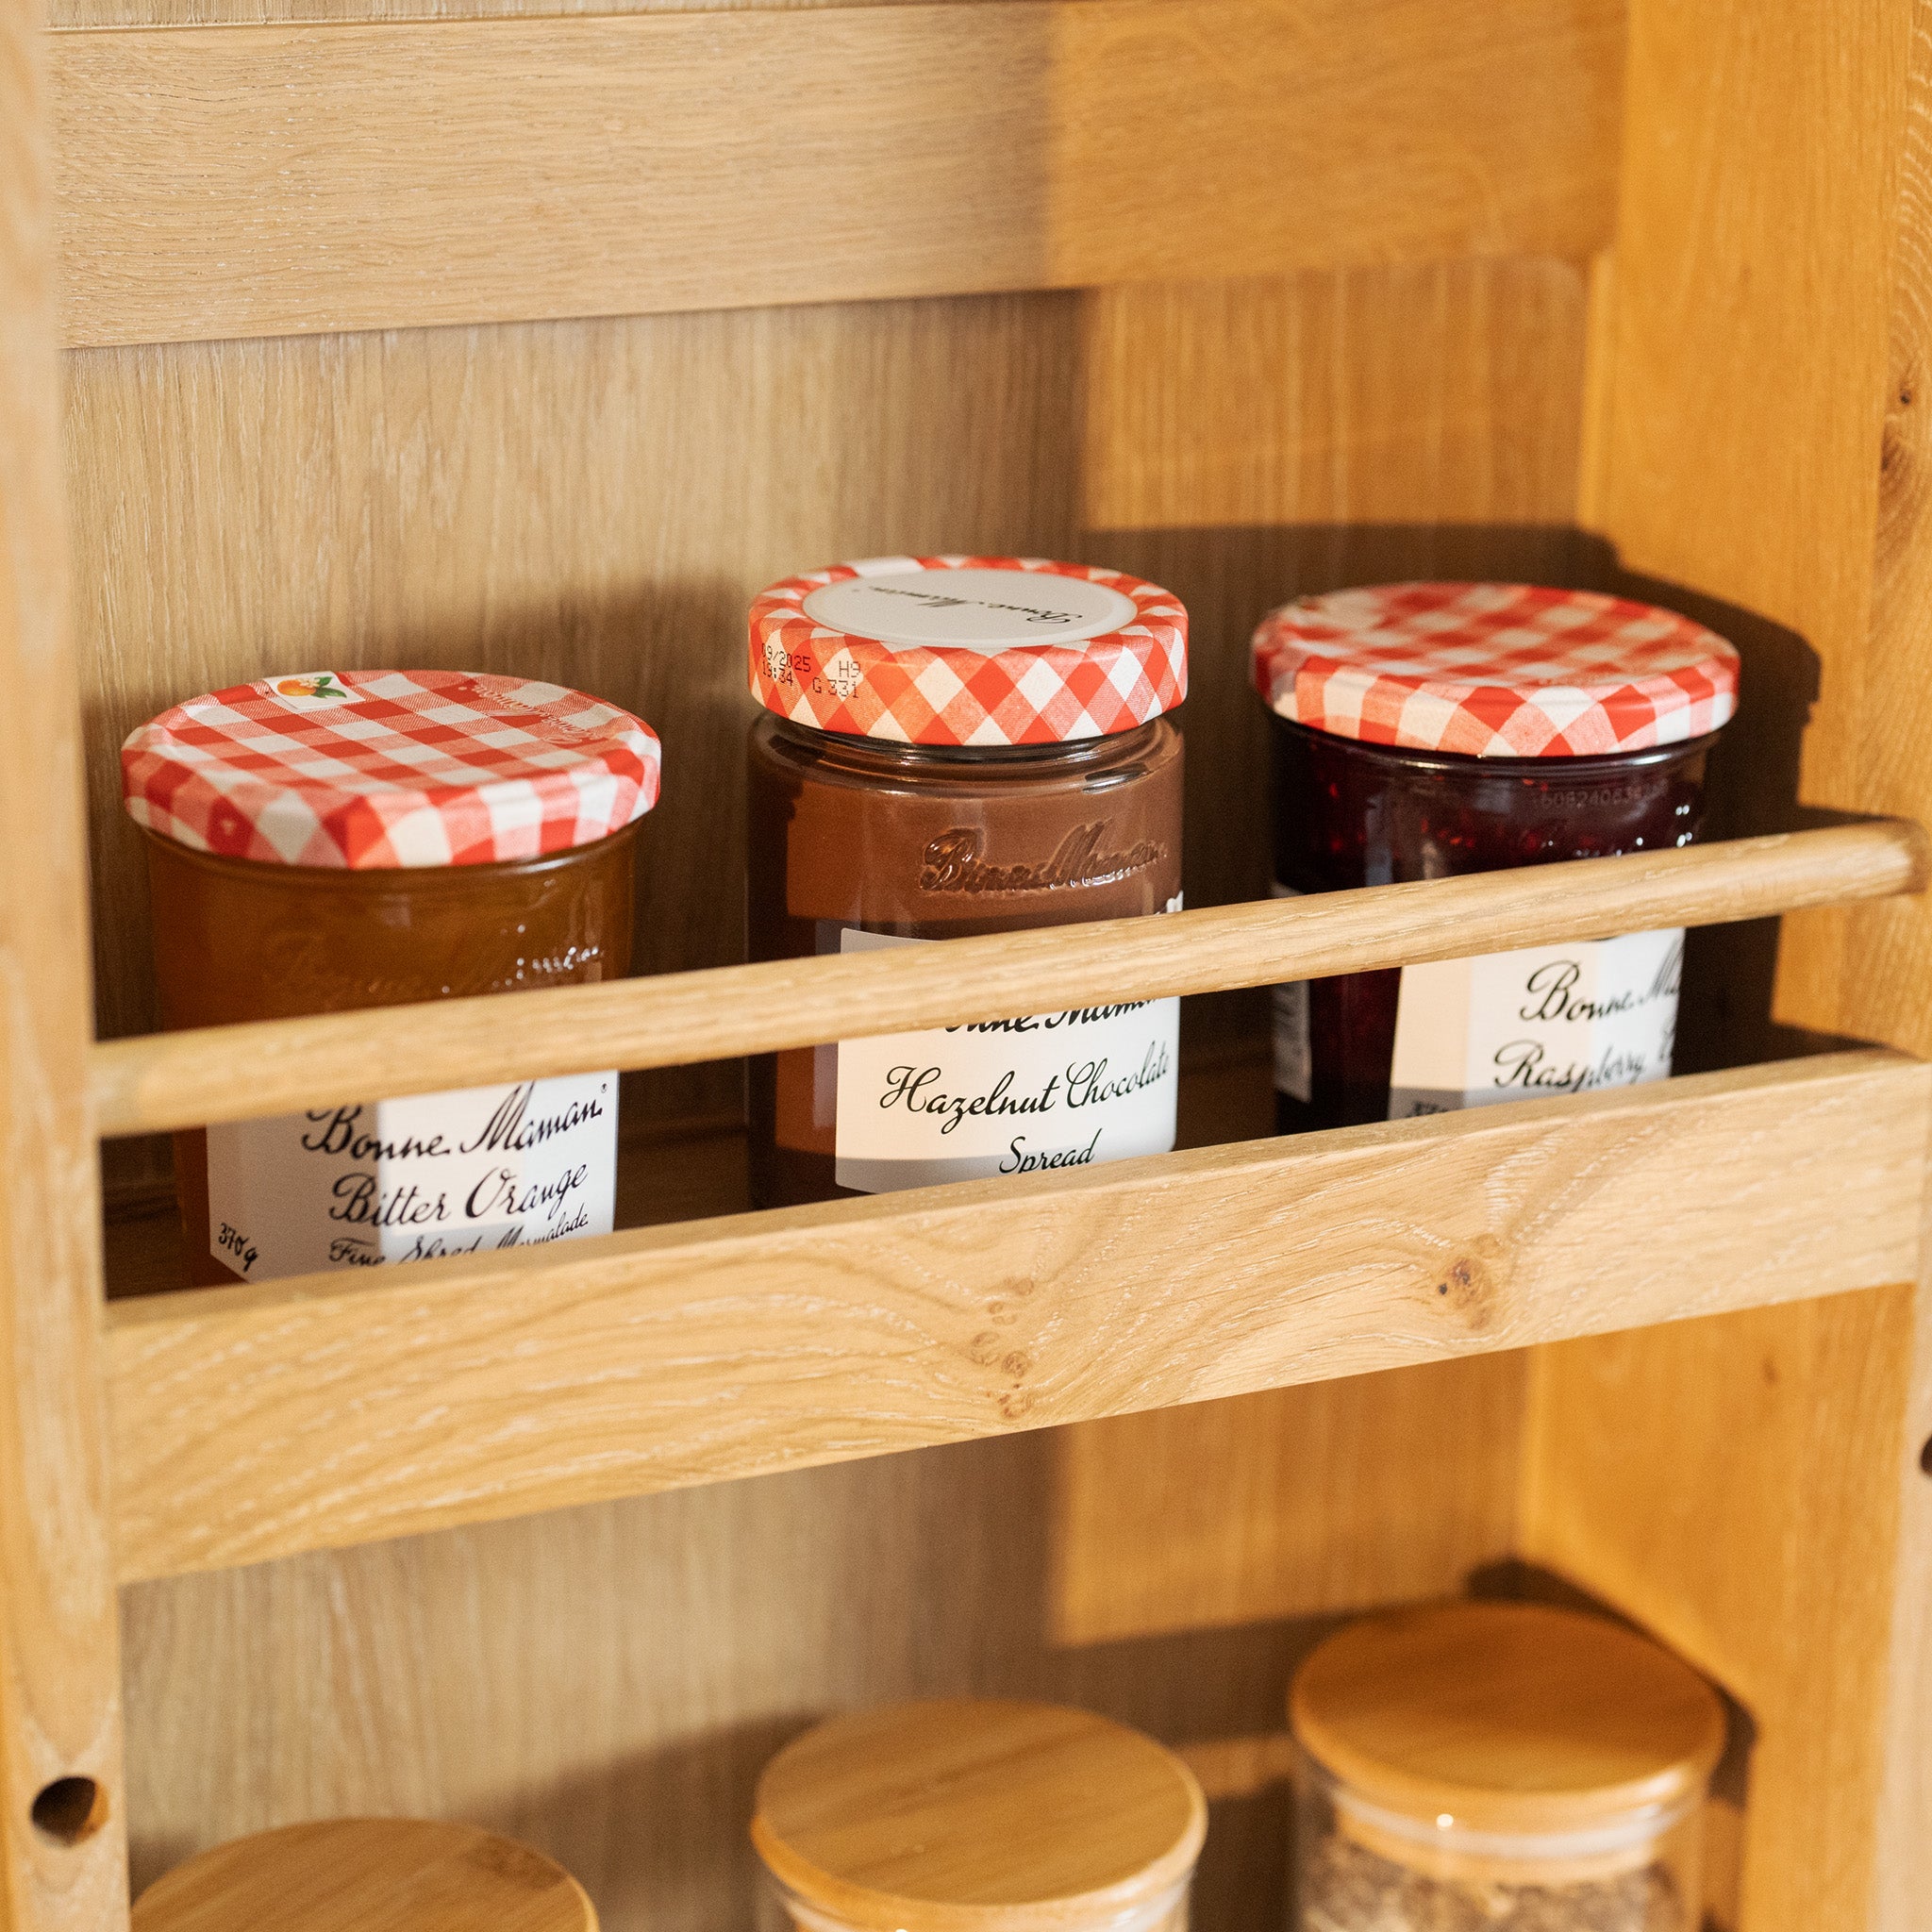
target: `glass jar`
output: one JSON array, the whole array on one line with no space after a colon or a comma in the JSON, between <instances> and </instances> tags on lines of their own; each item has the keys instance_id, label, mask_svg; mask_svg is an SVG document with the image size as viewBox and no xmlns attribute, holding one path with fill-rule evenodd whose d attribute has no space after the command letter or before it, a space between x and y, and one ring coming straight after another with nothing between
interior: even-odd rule
<instances>
[{"instance_id":1,"label":"glass jar","mask_svg":"<svg viewBox=\"0 0 1932 1932\"><path fill-rule=\"evenodd\" d=\"M1402 584L1304 599L1270 615L1255 636L1256 681L1272 705L1274 893L1286 896L1689 845L1702 830L1706 762L1717 730L1736 709L1737 656L1722 639L1673 612L1589 593L1495 584ZM1285 1131L1352 1124L1665 1078L1671 1070L1683 946L1681 929L1553 945L1276 988L1274 1066L1278 1125Z\"/></svg>"},{"instance_id":2,"label":"glass jar","mask_svg":"<svg viewBox=\"0 0 1932 1932\"><path fill-rule=\"evenodd\" d=\"M134 733L122 753L126 807L147 837L160 1020L171 1030L621 977L630 962L637 822L658 796L659 756L656 735L629 714L558 687L502 677L416 672L301 675L232 689L175 708ZM203 1284L396 1262L609 1231L613 1222L618 1098L613 1072L331 1108L177 1134L175 1162L190 1281Z\"/></svg>"},{"instance_id":3,"label":"glass jar","mask_svg":"<svg viewBox=\"0 0 1932 1932\"><path fill-rule=\"evenodd\" d=\"M1524 1604L1459 1604L1395 1614L1353 1626L1316 1648L1297 1674L1290 1704L1297 1748L1293 1925L1301 1932L1696 1932L1701 1921L1701 1808L1726 1734L1722 1704L1688 1665L1608 1620Z\"/></svg>"},{"instance_id":4,"label":"glass jar","mask_svg":"<svg viewBox=\"0 0 1932 1932\"><path fill-rule=\"evenodd\" d=\"M754 960L853 952L939 939L1161 912L1180 905L1183 743L1170 711L1186 694L1186 614L1165 591L1110 571L1011 559L888 558L791 578L762 594L751 613L752 690L767 708L750 731L747 943ZM756 1058L749 1075L753 1198L766 1206L1103 1161L1172 1149L1177 1080L1177 1000L1062 1011Z\"/></svg>"},{"instance_id":5,"label":"glass jar","mask_svg":"<svg viewBox=\"0 0 1932 1932\"><path fill-rule=\"evenodd\" d=\"M770 1761L758 1782L751 1836L778 1912L796 1932L1186 1932L1191 1878L1206 1833L1208 1809L1199 1784L1183 1762L1146 1736L1087 1711L1019 1701L950 1699L910 1703L837 1717L803 1734Z\"/></svg>"}]
</instances>

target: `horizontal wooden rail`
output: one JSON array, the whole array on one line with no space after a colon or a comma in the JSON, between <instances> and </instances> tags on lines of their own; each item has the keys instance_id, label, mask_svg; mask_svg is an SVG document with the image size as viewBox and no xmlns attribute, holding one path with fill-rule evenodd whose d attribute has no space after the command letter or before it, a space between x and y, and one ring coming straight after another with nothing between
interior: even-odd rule
<instances>
[{"instance_id":1,"label":"horizontal wooden rail","mask_svg":"<svg viewBox=\"0 0 1932 1932\"><path fill-rule=\"evenodd\" d=\"M70 341L82 345L1031 289L1477 255L1591 256L1610 235L1620 115L1624 7L1614 0L952 0L954 4L532 19L76 31L53 37L63 300Z\"/></svg>"},{"instance_id":2,"label":"horizontal wooden rail","mask_svg":"<svg viewBox=\"0 0 1932 1932\"><path fill-rule=\"evenodd\" d=\"M108 1315L119 1569L126 1578L231 1564L548 1507L1224 1395L1907 1279L1916 1274L1932 1067L1874 1051L1437 1118L726 1219L346 1279L337 1274L114 1303Z\"/></svg>"},{"instance_id":3,"label":"horizontal wooden rail","mask_svg":"<svg viewBox=\"0 0 1932 1932\"><path fill-rule=\"evenodd\" d=\"M121 1040L92 1049L95 1125L104 1137L169 1129L316 1106L617 1067L658 1067L1023 1013L1268 984L1644 929L1721 923L1922 890L1927 880L1927 837L1908 821L1878 821L1701 847L1190 912L950 941L934 947L774 962L574 988Z\"/></svg>"}]
</instances>

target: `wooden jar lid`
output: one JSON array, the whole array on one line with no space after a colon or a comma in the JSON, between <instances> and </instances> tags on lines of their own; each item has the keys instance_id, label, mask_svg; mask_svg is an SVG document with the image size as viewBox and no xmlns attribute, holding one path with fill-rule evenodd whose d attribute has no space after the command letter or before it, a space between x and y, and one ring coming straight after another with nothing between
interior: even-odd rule
<instances>
[{"instance_id":1,"label":"wooden jar lid","mask_svg":"<svg viewBox=\"0 0 1932 1932\"><path fill-rule=\"evenodd\" d=\"M186 1862L147 1888L133 1908L132 1932L596 1932L597 1915L580 1886L562 1867L526 1847L473 1826L425 1821L365 1819L301 1824L232 1840Z\"/></svg>"},{"instance_id":2,"label":"wooden jar lid","mask_svg":"<svg viewBox=\"0 0 1932 1932\"><path fill-rule=\"evenodd\" d=\"M1320 1767L1368 1803L1418 1819L1505 1834L1571 1831L1639 1809L1688 1801L1699 1795L1724 1745L1725 1719L1718 1697L1689 1666L1641 1636L1604 1619L1527 1604L1461 1603L1387 1615L1354 1624L1321 1644L1302 1665L1291 1695L1294 1735Z\"/></svg>"},{"instance_id":3,"label":"wooden jar lid","mask_svg":"<svg viewBox=\"0 0 1932 1932\"><path fill-rule=\"evenodd\" d=\"M834 1718L793 1740L770 1762L759 1782L751 1837L773 1878L805 1906L848 1925L887 1932L1072 1932L1153 1902L1189 1876L1206 1834L1206 1803L1193 1774L1171 1753L1136 1731L1085 1711L1032 1703L960 1699L907 1704Z\"/></svg>"}]
</instances>

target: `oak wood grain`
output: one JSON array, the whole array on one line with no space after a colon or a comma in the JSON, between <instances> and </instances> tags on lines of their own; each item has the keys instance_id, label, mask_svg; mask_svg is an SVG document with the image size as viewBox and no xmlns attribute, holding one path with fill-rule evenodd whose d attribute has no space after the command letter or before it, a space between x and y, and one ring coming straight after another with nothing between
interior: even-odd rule
<instances>
[{"instance_id":1,"label":"oak wood grain","mask_svg":"<svg viewBox=\"0 0 1932 1932\"><path fill-rule=\"evenodd\" d=\"M1745 705L1731 733L1733 798L1760 822L1799 808L1913 810L1930 774L1924 605L1909 583L1926 570L1921 393L1891 294L1907 142L1921 142L1924 108L1907 91L1924 14L1908 0L1860 9L1641 1L1633 7L1619 218L1613 258L1593 285L1590 514L1632 570L1696 610L1706 597L1756 617L1743 628ZM1924 1919L1925 1818L1897 1811L1912 1791L1899 1707L1925 1707L1926 1668L1907 1604L1925 1595L1925 1499L1907 1479L1907 1421L1927 1416L1908 1292L1901 1290L1564 1347L1535 1361L1524 1455L1524 1551L1620 1606L1718 1678L1749 1711L1724 1794L1741 1826L1707 1905L1718 1926L1796 1932L1823 1924L1904 1928ZM1785 921L1775 954L1775 1012L1785 1022L1926 1048L1928 928L1920 906L1802 913ZM1881 1830L1890 1698L1892 1809Z\"/></svg>"},{"instance_id":2,"label":"oak wood grain","mask_svg":"<svg viewBox=\"0 0 1932 1932\"><path fill-rule=\"evenodd\" d=\"M1932 1069L1887 1056L1849 1055L1574 1099L1155 1158L1066 1176L1024 1176L614 1236L556 1251L420 1264L373 1287L326 1275L115 1303L109 1326L121 1574L147 1576L686 1484L1168 1405L1895 1280L1915 1260Z\"/></svg>"},{"instance_id":3,"label":"oak wood grain","mask_svg":"<svg viewBox=\"0 0 1932 1932\"><path fill-rule=\"evenodd\" d=\"M1170 914L1162 919L1106 921L857 956L763 962L703 973L530 992L510 1002L492 996L107 1041L93 1048L93 1108L102 1134L126 1134L500 1080L681 1063L1078 1006L1222 991L1624 932L1724 922L1924 888L1929 849L1922 827L1885 821L1696 847Z\"/></svg>"},{"instance_id":4,"label":"oak wood grain","mask_svg":"<svg viewBox=\"0 0 1932 1932\"><path fill-rule=\"evenodd\" d=\"M1932 694L1926 691L1928 623L1932 623L1932 412L1926 408L1932 370L1932 7L1913 0L1905 88L1905 120L1899 151L1868 653L1856 721L1858 798L1932 799ZM1876 1832L1875 1932L1911 1932L1932 1890L1932 1224L1928 1224L1908 1345L1889 1365L1904 1378L1891 1466L1897 1507L1882 1766ZM1837 1002L1838 1023L1924 1051L1932 1042L1932 998L1924 982L1932 960L1932 924L1921 911L1894 910L1862 922L1845 951Z\"/></svg>"},{"instance_id":5,"label":"oak wood grain","mask_svg":"<svg viewBox=\"0 0 1932 1932\"><path fill-rule=\"evenodd\" d=\"M118 1639L102 1381L99 1196L85 1069L90 1020L79 723L67 578L67 528L61 490L53 223L42 8L31 0L0 3L0 1923L11 1932L98 1932L125 1921L126 1894Z\"/></svg>"},{"instance_id":6,"label":"oak wood grain","mask_svg":"<svg viewBox=\"0 0 1932 1932\"><path fill-rule=\"evenodd\" d=\"M156 341L1047 288L1464 255L1585 255L1608 233L1622 13L1619 0L1529 0L1502 10L1474 0L1083 0L1003 4L126 31L60 35L54 55L66 326L73 343Z\"/></svg>"},{"instance_id":7,"label":"oak wood grain","mask_svg":"<svg viewBox=\"0 0 1932 1932\"><path fill-rule=\"evenodd\" d=\"M597 1932L597 1917L581 1887L560 1866L525 1847L471 1825L406 1819L344 1819L292 1826L228 1842L183 1863L145 1890L133 1907L132 1932Z\"/></svg>"}]
</instances>

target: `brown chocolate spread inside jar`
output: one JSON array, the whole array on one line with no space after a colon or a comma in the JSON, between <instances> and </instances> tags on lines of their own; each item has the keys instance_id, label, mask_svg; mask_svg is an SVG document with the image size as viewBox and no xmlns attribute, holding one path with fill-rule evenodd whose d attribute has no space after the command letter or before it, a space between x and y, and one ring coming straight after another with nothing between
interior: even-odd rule
<instances>
[{"instance_id":1,"label":"brown chocolate spread inside jar","mask_svg":"<svg viewBox=\"0 0 1932 1932\"><path fill-rule=\"evenodd\" d=\"M769 711L753 724L749 749L748 951L754 959L797 957L1167 911L1180 904L1183 741L1170 710L1185 696L1185 614L1168 592L1115 572L1011 560L893 558L792 578L763 594L751 613L752 687ZM1177 1001L1037 1014L760 1057L751 1064L750 1106L753 1195L764 1206L1092 1163L1171 1149L1177 1086Z\"/></svg>"}]
</instances>

